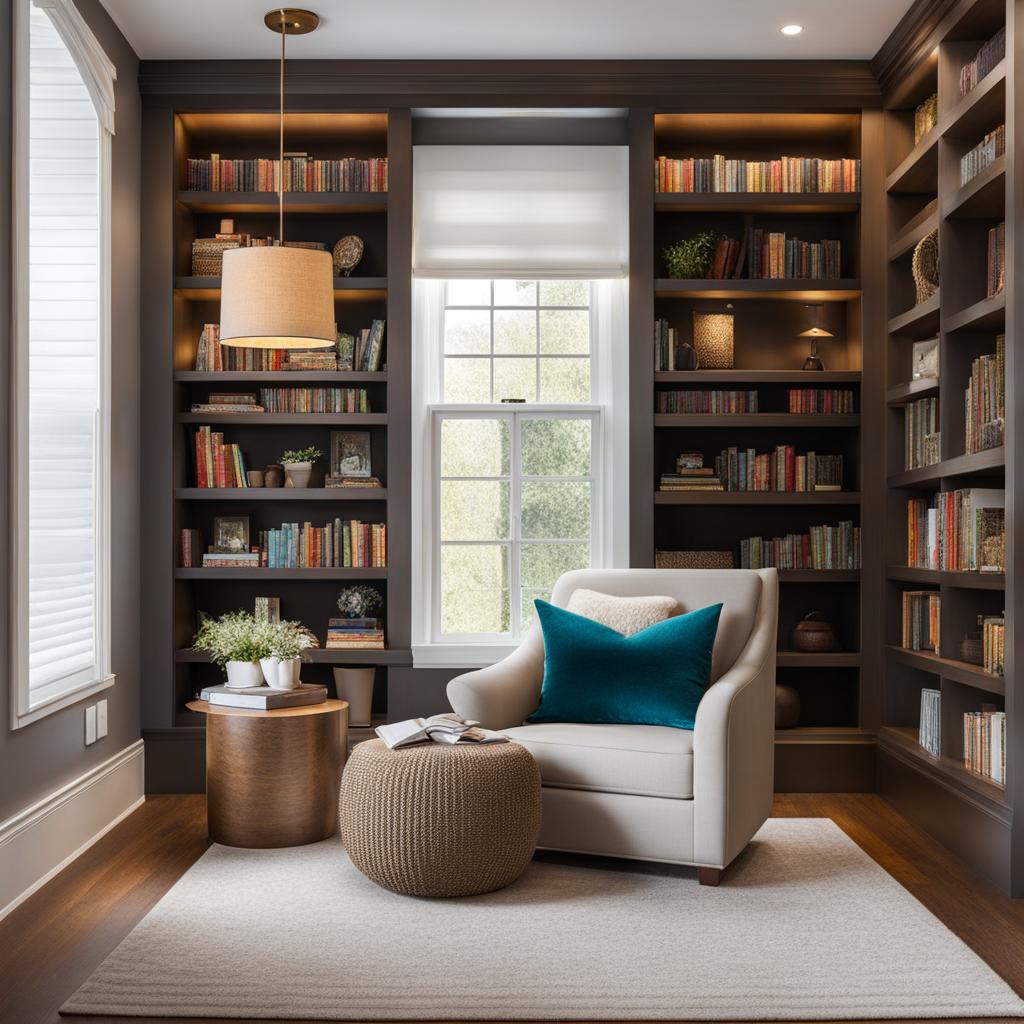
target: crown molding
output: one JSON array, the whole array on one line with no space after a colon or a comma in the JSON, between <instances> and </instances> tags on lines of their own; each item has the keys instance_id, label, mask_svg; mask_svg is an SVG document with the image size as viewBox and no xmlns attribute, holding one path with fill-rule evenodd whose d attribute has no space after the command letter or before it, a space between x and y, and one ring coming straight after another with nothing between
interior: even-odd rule
<instances>
[{"instance_id":1,"label":"crown molding","mask_svg":"<svg viewBox=\"0 0 1024 1024\"><path fill-rule=\"evenodd\" d=\"M940 26L955 8L965 6L964 0L914 0L914 2L886 40L870 63L870 67L884 94L888 92L915 67L932 53L940 38Z\"/></svg>"},{"instance_id":2,"label":"crown molding","mask_svg":"<svg viewBox=\"0 0 1024 1024\"><path fill-rule=\"evenodd\" d=\"M345 97L350 106L390 105L536 105L667 106L673 110L750 110L752 105L767 111L790 109L850 110L881 105L881 93L868 61L697 61L509 60L505 61L339 60L295 60L287 65L286 92L292 110L311 105L310 98ZM179 107L184 97L195 110L209 104L223 106L226 97L251 104L256 97L277 97L279 66L274 60L246 61L142 61L139 69L140 92L154 105L164 105L172 96Z\"/></svg>"}]
</instances>

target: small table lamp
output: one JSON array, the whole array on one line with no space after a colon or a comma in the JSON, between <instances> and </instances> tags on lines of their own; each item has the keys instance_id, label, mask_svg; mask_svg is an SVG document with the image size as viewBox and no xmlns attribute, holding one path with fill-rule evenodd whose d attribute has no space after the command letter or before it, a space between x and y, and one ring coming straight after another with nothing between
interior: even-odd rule
<instances>
[{"instance_id":1,"label":"small table lamp","mask_svg":"<svg viewBox=\"0 0 1024 1024\"><path fill-rule=\"evenodd\" d=\"M815 322L815 325L799 333L798 337L810 339L810 351L801 368L805 371L824 371L824 365L817 351L817 343L819 338L830 338L835 336ZM815 320L817 320L821 305L812 307L815 311Z\"/></svg>"}]
</instances>

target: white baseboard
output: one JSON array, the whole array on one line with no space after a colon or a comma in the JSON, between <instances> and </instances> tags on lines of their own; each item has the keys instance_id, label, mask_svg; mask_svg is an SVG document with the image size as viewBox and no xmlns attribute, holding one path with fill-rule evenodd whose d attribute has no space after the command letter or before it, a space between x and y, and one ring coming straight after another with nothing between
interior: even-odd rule
<instances>
[{"instance_id":1,"label":"white baseboard","mask_svg":"<svg viewBox=\"0 0 1024 1024\"><path fill-rule=\"evenodd\" d=\"M0 920L144 802L144 742L140 739L61 788L0 824Z\"/></svg>"}]
</instances>

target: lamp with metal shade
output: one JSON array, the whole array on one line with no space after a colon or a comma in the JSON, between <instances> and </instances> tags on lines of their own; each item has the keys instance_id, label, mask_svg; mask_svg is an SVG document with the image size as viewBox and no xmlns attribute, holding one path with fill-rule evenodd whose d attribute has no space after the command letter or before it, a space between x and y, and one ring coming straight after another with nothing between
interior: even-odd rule
<instances>
[{"instance_id":1,"label":"lamp with metal shade","mask_svg":"<svg viewBox=\"0 0 1024 1024\"><path fill-rule=\"evenodd\" d=\"M809 353L802 366L803 371L821 371L825 369L822 359L818 356L817 347L818 339L835 337L833 333L815 323L815 325L799 333L797 337L810 339L811 348ZM821 304L807 307L815 311L815 321L821 309Z\"/></svg>"}]
</instances>

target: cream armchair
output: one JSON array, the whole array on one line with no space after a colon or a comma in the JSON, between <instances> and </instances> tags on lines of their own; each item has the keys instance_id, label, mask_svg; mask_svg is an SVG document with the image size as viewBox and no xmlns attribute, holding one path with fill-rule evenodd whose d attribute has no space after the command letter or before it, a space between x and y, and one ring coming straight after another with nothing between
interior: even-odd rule
<instances>
[{"instance_id":1,"label":"cream armchair","mask_svg":"<svg viewBox=\"0 0 1024 1024\"><path fill-rule=\"evenodd\" d=\"M544 670L544 639L536 621L518 649L498 664L454 678L447 686L448 698L455 712L502 731L528 748L539 763L543 784L543 820L538 845L549 849L697 866L701 884L717 885L725 867L740 853L771 812L773 789L774 687L778 594L777 570L713 570L627 569L571 571L555 584L551 603L564 608L575 588L585 588L619 596L668 595L676 598L685 613L720 601L723 605L712 660L712 684L700 702L693 731L657 726L560 723L522 724L539 703Z\"/></svg>"}]
</instances>

